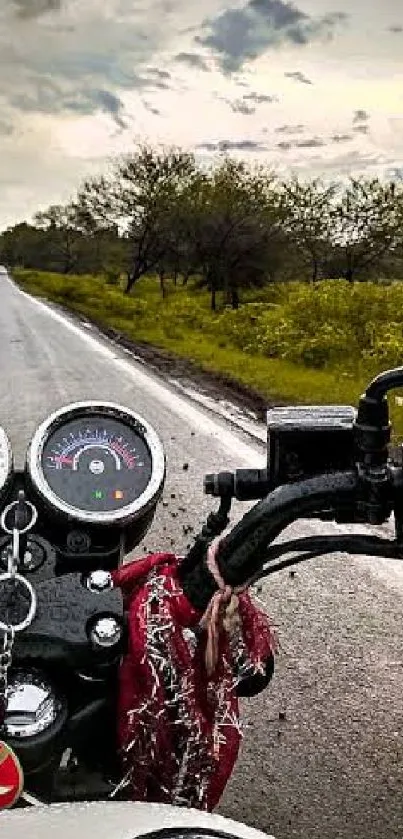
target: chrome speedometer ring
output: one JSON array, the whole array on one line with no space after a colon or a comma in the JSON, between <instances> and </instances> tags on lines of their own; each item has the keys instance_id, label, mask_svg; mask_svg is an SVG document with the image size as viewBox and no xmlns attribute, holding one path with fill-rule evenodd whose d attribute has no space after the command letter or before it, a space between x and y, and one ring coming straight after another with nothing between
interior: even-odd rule
<instances>
[{"instance_id":1,"label":"chrome speedometer ring","mask_svg":"<svg viewBox=\"0 0 403 839\"><path fill-rule=\"evenodd\" d=\"M124 525L140 518L154 507L161 493L165 478L165 457L162 443L152 426L139 415L118 404L108 402L86 401L70 404L56 411L41 424L34 436L28 450L26 467L34 489L48 506L72 520L91 525ZM108 486L107 482L115 472L126 484L126 493L116 490L116 498L107 502L104 498L101 505L110 505L106 509L95 509L83 490L83 480L89 486ZM141 450L143 457L137 455L137 449Z\"/></svg>"}]
</instances>

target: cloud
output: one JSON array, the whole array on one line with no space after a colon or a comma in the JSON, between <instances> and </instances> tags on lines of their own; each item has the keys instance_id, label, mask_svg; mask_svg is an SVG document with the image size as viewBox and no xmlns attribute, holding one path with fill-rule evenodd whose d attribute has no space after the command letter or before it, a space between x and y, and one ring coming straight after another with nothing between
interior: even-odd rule
<instances>
[{"instance_id":1,"label":"cloud","mask_svg":"<svg viewBox=\"0 0 403 839\"><path fill-rule=\"evenodd\" d=\"M335 172L339 178L344 175L348 175L354 172L357 173L374 170L374 168L383 167L384 163L382 156L376 153L364 153L359 150L355 149L332 158L326 159L322 157L312 159L311 163L316 164L315 167L318 173L324 172L328 172L333 176ZM303 169L303 160L299 164Z\"/></svg>"},{"instance_id":2,"label":"cloud","mask_svg":"<svg viewBox=\"0 0 403 839\"><path fill-rule=\"evenodd\" d=\"M341 143L350 141L353 139L351 135L347 134L336 134L332 135L331 140L336 143Z\"/></svg>"},{"instance_id":3,"label":"cloud","mask_svg":"<svg viewBox=\"0 0 403 839\"><path fill-rule=\"evenodd\" d=\"M12 106L20 111L53 115L57 114L68 113L86 116L99 112L109 115L122 131L127 127L123 115L123 106L121 100L116 94L101 88L80 88L76 91L63 90L63 86L50 80L43 80L36 88L28 92L19 92L10 95L9 101Z\"/></svg>"},{"instance_id":4,"label":"cloud","mask_svg":"<svg viewBox=\"0 0 403 839\"><path fill-rule=\"evenodd\" d=\"M293 148L296 149L303 149L320 148L326 145L324 141L319 138L315 137L313 138L308 138L294 141L288 140L281 141L277 144L277 148L287 151Z\"/></svg>"},{"instance_id":5,"label":"cloud","mask_svg":"<svg viewBox=\"0 0 403 839\"><path fill-rule=\"evenodd\" d=\"M290 134L295 134L299 133L304 130L304 126L301 124L291 125L282 125L275 128L275 133Z\"/></svg>"},{"instance_id":6,"label":"cloud","mask_svg":"<svg viewBox=\"0 0 403 839\"><path fill-rule=\"evenodd\" d=\"M161 80L167 80L171 79L171 74L169 71L165 70L160 70L159 68L153 67L147 67L147 73L152 77L156 77Z\"/></svg>"},{"instance_id":7,"label":"cloud","mask_svg":"<svg viewBox=\"0 0 403 839\"><path fill-rule=\"evenodd\" d=\"M250 0L249 6L256 11L265 16L269 16L272 20L273 24L276 28L280 28L292 25L308 17L292 4L281 0Z\"/></svg>"},{"instance_id":8,"label":"cloud","mask_svg":"<svg viewBox=\"0 0 403 839\"><path fill-rule=\"evenodd\" d=\"M261 143L249 140L234 141L230 140L224 140L216 142L206 142L198 144L196 148L209 152L227 152L236 151L249 152L262 151L266 149L266 146L262 145Z\"/></svg>"},{"instance_id":9,"label":"cloud","mask_svg":"<svg viewBox=\"0 0 403 839\"><path fill-rule=\"evenodd\" d=\"M93 93L92 100L95 104L98 100L101 111L110 115L118 127L124 130L127 126L127 124L122 116L123 106L120 98L106 90L99 90Z\"/></svg>"},{"instance_id":10,"label":"cloud","mask_svg":"<svg viewBox=\"0 0 403 839\"><path fill-rule=\"evenodd\" d=\"M322 147L326 144L324 141L318 138L314 137L315 138L309 138L300 140L295 142L295 148L317 148Z\"/></svg>"},{"instance_id":11,"label":"cloud","mask_svg":"<svg viewBox=\"0 0 403 839\"><path fill-rule=\"evenodd\" d=\"M246 115L252 115L257 112L256 105L278 102L278 97L271 95L261 94L252 91L252 92L243 95L240 99L233 101L220 97L224 101L228 104L234 113L240 113Z\"/></svg>"},{"instance_id":12,"label":"cloud","mask_svg":"<svg viewBox=\"0 0 403 839\"><path fill-rule=\"evenodd\" d=\"M111 157L131 150L138 139L196 149L198 143L209 145L209 155L223 151L280 165L288 173L294 166L310 174L325 166L336 177L339 169L373 166L368 139L374 125L376 150L386 155L379 165L402 165L400 132L388 124L391 114L400 114L402 94L398 76L401 47L396 0L384 0L383 5L331 0L205 0L205 4L177 0L0 0L0 115L0 223L25 216L39 205L67 200L88 171L101 171ZM314 96L301 97L308 83L300 77L314 81ZM361 156L342 158L340 153L358 148ZM348 19L340 13L327 14L333 8L348 11ZM293 67L302 77L284 76ZM264 57L256 67L246 63Z\"/></svg>"},{"instance_id":13,"label":"cloud","mask_svg":"<svg viewBox=\"0 0 403 839\"><path fill-rule=\"evenodd\" d=\"M51 139L46 129L29 130L25 131L17 128L12 135L0 138L3 161L7 160L7 168L3 165L0 170L0 229L4 229L8 225L30 217L39 209L44 209L51 204L69 202L82 179L92 174L97 174L104 169L99 159L82 158L76 153L78 149L72 149L71 156L65 156Z\"/></svg>"},{"instance_id":14,"label":"cloud","mask_svg":"<svg viewBox=\"0 0 403 839\"><path fill-rule=\"evenodd\" d=\"M34 1L18 0L18 5L0 6L0 45L2 60L2 71L0 77L0 99L7 106L24 113L54 115L88 115L100 113L109 114L116 124L123 128L121 93L128 92L166 89L170 87L170 72L153 65L152 59L161 49L166 37L157 16L152 27L141 13L141 2L133 13L129 0L87 0L86 4L75 0L38 0ZM32 18L57 9L58 14L33 22ZM9 15L13 7L25 15ZM151 5L156 13L159 0L152 0Z\"/></svg>"},{"instance_id":15,"label":"cloud","mask_svg":"<svg viewBox=\"0 0 403 839\"><path fill-rule=\"evenodd\" d=\"M294 71L292 72L285 72L284 75L286 77L307 85L312 85L313 83L310 79L305 76L302 72L298 71Z\"/></svg>"},{"instance_id":16,"label":"cloud","mask_svg":"<svg viewBox=\"0 0 403 839\"><path fill-rule=\"evenodd\" d=\"M169 90L171 86L167 81L162 80L158 79L157 80L153 80L141 79L139 87L143 86L144 88L162 90Z\"/></svg>"},{"instance_id":17,"label":"cloud","mask_svg":"<svg viewBox=\"0 0 403 839\"><path fill-rule=\"evenodd\" d=\"M149 103L143 100L143 104L146 109L147 110L154 115L161 115L161 111L157 108Z\"/></svg>"},{"instance_id":18,"label":"cloud","mask_svg":"<svg viewBox=\"0 0 403 839\"><path fill-rule=\"evenodd\" d=\"M12 0L11 6L15 8L16 14L21 18L29 19L40 16L49 12L60 11L62 6L62 0Z\"/></svg>"},{"instance_id":19,"label":"cloud","mask_svg":"<svg viewBox=\"0 0 403 839\"><path fill-rule=\"evenodd\" d=\"M195 69L199 69L206 72L210 69L205 59L200 55L196 53L185 52L181 52L175 56L175 60L180 63L184 64Z\"/></svg>"},{"instance_id":20,"label":"cloud","mask_svg":"<svg viewBox=\"0 0 403 839\"><path fill-rule=\"evenodd\" d=\"M297 149L304 149L321 148L327 145L327 143L323 138L315 137L307 138L292 140L283 140L277 144L277 148L284 150ZM352 135L336 133L329 138L329 142L332 142L338 144L351 141L353 139ZM275 130L278 131L283 130L283 133L289 133L293 134L300 133L296 129L302 129L303 126L283 126ZM291 130L284 131L284 129L293 129Z\"/></svg>"},{"instance_id":21,"label":"cloud","mask_svg":"<svg viewBox=\"0 0 403 839\"><path fill-rule=\"evenodd\" d=\"M244 95L242 99L253 102L257 104L272 103L279 101L278 96L275 95L261 94L254 92Z\"/></svg>"},{"instance_id":22,"label":"cloud","mask_svg":"<svg viewBox=\"0 0 403 839\"><path fill-rule=\"evenodd\" d=\"M249 105L242 98L241 100L237 100L229 104L231 108L234 113L239 113L245 115L253 115L256 111L256 107Z\"/></svg>"},{"instance_id":23,"label":"cloud","mask_svg":"<svg viewBox=\"0 0 403 839\"><path fill-rule=\"evenodd\" d=\"M244 8L227 9L214 19L205 20L202 28L207 34L196 36L195 41L215 54L224 73L230 74L242 68L246 62L257 58L271 48L277 47L282 44L305 45L316 40L328 40L332 38L338 26L346 20L347 16L341 13L328 14L324 16L312 16L302 11L292 3L281 0L250 0Z\"/></svg>"},{"instance_id":24,"label":"cloud","mask_svg":"<svg viewBox=\"0 0 403 839\"><path fill-rule=\"evenodd\" d=\"M354 114L353 121L354 124L362 122L365 122L369 120L370 116L368 112L362 109L357 109Z\"/></svg>"}]
</instances>

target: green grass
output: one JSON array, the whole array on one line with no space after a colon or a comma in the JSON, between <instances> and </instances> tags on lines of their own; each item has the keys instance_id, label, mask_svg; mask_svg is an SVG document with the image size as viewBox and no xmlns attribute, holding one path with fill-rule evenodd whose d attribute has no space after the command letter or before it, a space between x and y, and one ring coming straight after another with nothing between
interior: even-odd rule
<instances>
[{"instance_id":1,"label":"green grass","mask_svg":"<svg viewBox=\"0 0 403 839\"><path fill-rule=\"evenodd\" d=\"M103 279L86 276L64 276L33 271L15 270L14 275L17 282L29 292L61 304L106 326L114 328L134 341L144 342L196 363L203 370L226 375L251 388L269 401L300 403L340 403L355 404L370 378L383 369L400 363L400 349L403 345L402 328L396 314L403 309L403 284L360 284L350 287L338 281L324 283L316 290L306 284L276 285L247 295L246 302L238 312L224 310L215 314L210 311L208 294L191 286L183 288L169 283L167 297L163 301L156 278L144 278L137 283L131 295L125 295L120 288L109 285ZM403 412L391 398L390 402L392 418L399 437L403 434Z\"/></svg>"}]
</instances>

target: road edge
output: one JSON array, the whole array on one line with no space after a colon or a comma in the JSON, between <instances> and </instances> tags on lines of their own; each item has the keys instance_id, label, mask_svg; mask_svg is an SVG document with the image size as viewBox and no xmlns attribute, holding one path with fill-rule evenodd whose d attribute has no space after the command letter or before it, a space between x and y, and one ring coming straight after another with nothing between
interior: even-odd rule
<instances>
[{"instance_id":1,"label":"road edge","mask_svg":"<svg viewBox=\"0 0 403 839\"><path fill-rule=\"evenodd\" d=\"M82 330L84 334L91 330L92 337L115 351L118 350L135 364L139 364L150 371L164 386L173 390L216 419L220 419L228 424L235 430L240 432L254 443L266 449L267 439L266 424L253 416L251 411L244 410L235 404L223 403L230 406L225 408L212 395L198 392L178 379L163 374L157 365L145 360L137 351L136 345L131 348L129 339L108 327L104 327L90 317L82 315L61 304L53 302L46 298L32 294L21 287L12 276L8 274L9 280L19 292L34 301L38 301L44 306L70 321L73 325ZM208 378L208 374L204 372L203 377ZM197 386L197 382L192 383Z\"/></svg>"}]
</instances>

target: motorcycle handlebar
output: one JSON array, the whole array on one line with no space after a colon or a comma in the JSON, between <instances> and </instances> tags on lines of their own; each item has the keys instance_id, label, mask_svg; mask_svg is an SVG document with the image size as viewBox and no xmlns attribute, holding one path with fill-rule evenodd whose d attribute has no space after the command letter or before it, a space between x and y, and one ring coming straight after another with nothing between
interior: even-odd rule
<instances>
[{"instance_id":1,"label":"motorcycle handlebar","mask_svg":"<svg viewBox=\"0 0 403 839\"><path fill-rule=\"evenodd\" d=\"M235 587L244 585L251 580L264 563L264 553L270 543L292 522L320 509L350 506L354 508L359 479L355 470L336 473L324 474L295 483L282 485L274 490L265 498L255 505L220 543L216 558L221 576L228 585ZM216 584L208 568L205 560L194 565L183 562L181 575L184 592L194 607L201 610L205 609L217 588Z\"/></svg>"}]
</instances>

